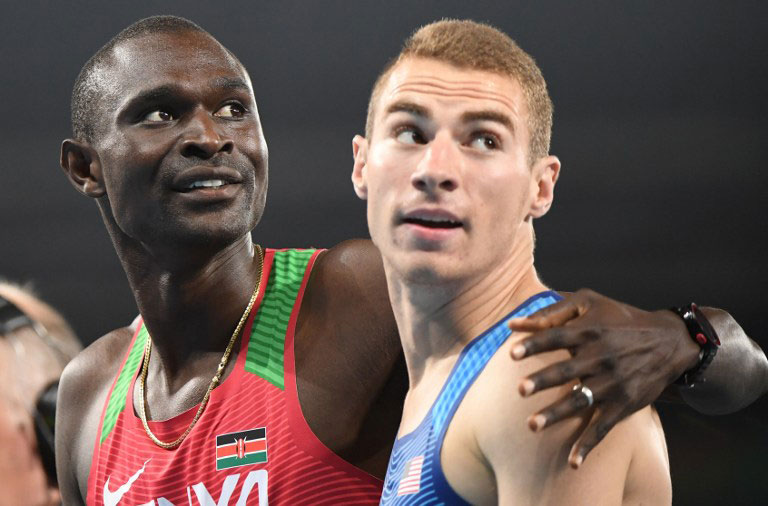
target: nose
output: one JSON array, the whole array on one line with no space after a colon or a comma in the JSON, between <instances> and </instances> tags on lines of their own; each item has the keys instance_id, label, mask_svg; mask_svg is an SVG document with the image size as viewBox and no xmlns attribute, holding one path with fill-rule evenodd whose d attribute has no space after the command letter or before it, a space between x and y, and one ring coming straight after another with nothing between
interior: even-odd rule
<instances>
[{"instance_id":1,"label":"nose","mask_svg":"<svg viewBox=\"0 0 768 506\"><path fill-rule=\"evenodd\" d=\"M449 192L455 190L458 186L457 171L461 162L460 155L457 151L450 133L446 132L439 132L430 142L425 150L424 154L411 178L412 185L418 190L434 195L441 191Z\"/></svg>"},{"instance_id":2,"label":"nose","mask_svg":"<svg viewBox=\"0 0 768 506\"><path fill-rule=\"evenodd\" d=\"M184 137L181 142L181 152L184 157L195 157L205 159L209 159L219 153L231 153L234 147L234 142L230 137L223 133L220 125L217 125L216 118L204 110L198 110L189 120L187 129L184 133Z\"/></svg>"}]
</instances>

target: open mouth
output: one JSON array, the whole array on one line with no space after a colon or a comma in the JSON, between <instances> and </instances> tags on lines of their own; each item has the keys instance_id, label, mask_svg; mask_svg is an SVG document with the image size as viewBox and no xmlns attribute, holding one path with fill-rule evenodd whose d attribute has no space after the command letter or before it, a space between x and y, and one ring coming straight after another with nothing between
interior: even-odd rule
<instances>
[{"instance_id":1,"label":"open mouth","mask_svg":"<svg viewBox=\"0 0 768 506\"><path fill-rule=\"evenodd\" d=\"M208 180L200 180L194 181L186 186L184 189L186 191L190 191L200 189L211 189L213 190L220 189L230 184L221 179L210 179Z\"/></svg>"},{"instance_id":2,"label":"open mouth","mask_svg":"<svg viewBox=\"0 0 768 506\"><path fill-rule=\"evenodd\" d=\"M201 196L206 195L210 197L215 193L221 192L225 193L234 191L243 181L242 175L234 168L223 166L198 166L183 170L175 175L171 182L171 189L178 192L185 193L193 193Z\"/></svg>"},{"instance_id":3,"label":"open mouth","mask_svg":"<svg viewBox=\"0 0 768 506\"><path fill-rule=\"evenodd\" d=\"M462 227L462 222L448 219L434 219L418 218L408 217L403 219L404 223L416 225L428 228L441 229L450 229Z\"/></svg>"}]
</instances>

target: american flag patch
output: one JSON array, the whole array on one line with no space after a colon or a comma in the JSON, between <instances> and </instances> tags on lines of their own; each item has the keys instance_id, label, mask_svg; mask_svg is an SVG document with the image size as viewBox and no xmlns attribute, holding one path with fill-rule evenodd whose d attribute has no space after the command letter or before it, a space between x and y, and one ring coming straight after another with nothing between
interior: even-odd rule
<instances>
[{"instance_id":1,"label":"american flag patch","mask_svg":"<svg viewBox=\"0 0 768 506\"><path fill-rule=\"evenodd\" d=\"M424 459L423 454L410 460L406 465L398 487L397 496L415 494L419 492L420 486L420 481Z\"/></svg>"}]
</instances>

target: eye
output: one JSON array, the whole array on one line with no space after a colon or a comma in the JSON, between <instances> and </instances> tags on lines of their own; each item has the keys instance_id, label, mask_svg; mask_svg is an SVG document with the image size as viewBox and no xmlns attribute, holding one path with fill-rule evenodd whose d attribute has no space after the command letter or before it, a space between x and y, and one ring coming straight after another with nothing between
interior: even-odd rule
<instances>
[{"instance_id":1,"label":"eye","mask_svg":"<svg viewBox=\"0 0 768 506\"><path fill-rule=\"evenodd\" d=\"M470 147L480 150L488 151L500 149L501 145L500 141L497 136L486 132L480 133L474 135L469 144Z\"/></svg>"},{"instance_id":2,"label":"eye","mask_svg":"<svg viewBox=\"0 0 768 506\"><path fill-rule=\"evenodd\" d=\"M171 121L176 119L174 115L168 111L160 109L147 113L144 117L143 121L154 123Z\"/></svg>"},{"instance_id":3,"label":"eye","mask_svg":"<svg viewBox=\"0 0 768 506\"><path fill-rule=\"evenodd\" d=\"M409 126L399 128L395 131L396 139L399 142L406 144L425 144L426 142L424 138L420 132L416 128Z\"/></svg>"},{"instance_id":4,"label":"eye","mask_svg":"<svg viewBox=\"0 0 768 506\"><path fill-rule=\"evenodd\" d=\"M225 118L240 118L244 116L246 112L245 108L241 104L231 103L223 106L218 110L214 114L215 116Z\"/></svg>"}]
</instances>

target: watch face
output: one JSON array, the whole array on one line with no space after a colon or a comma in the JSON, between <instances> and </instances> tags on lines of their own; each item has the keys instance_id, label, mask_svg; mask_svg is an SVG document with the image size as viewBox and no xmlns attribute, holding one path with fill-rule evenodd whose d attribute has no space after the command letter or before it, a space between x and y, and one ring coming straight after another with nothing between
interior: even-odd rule
<instances>
[{"instance_id":1,"label":"watch face","mask_svg":"<svg viewBox=\"0 0 768 506\"><path fill-rule=\"evenodd\" d=\"M719 347L721 343L714 329L711 325L706 317L698 308L695 304L691 304L691 308L695 321L699 324L706 335L712 343Z\"/></svg>"}]
</instances>

